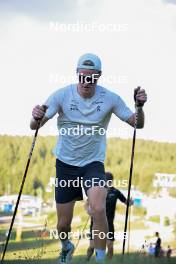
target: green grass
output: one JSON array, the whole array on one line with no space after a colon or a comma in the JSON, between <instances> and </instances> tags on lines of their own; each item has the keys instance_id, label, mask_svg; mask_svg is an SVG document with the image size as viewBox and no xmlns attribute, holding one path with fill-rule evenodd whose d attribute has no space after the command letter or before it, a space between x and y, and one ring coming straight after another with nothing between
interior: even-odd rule
<instances>
[{"instance_id":1,"label":"green grass","mask_svg":"<svg viewBox=\"0 0 176 264\"><path fill-rule=\"evenodd\" d=\"M121 264L155 264L159 263L166 264L170 263L171 264L175 264L176 262L176 258L172 258L168 260L167 258L157 259L139 255L140 254L127 254L124 256L120 255L114 255L113 259L110 261L111 260L107 260L103 263L108 264L113 264L117 263ZM57 260L58 260L57 256L55 256L55 254L50 255L46 255L46 256L40 259L33 259L35 260L29 259L19 259L21 258L16 259L14 258L10 260L8 259L4 261L4 264L28 264L32 263L41 264L57 264ZM73 259L72 264L84 264L82 263L96 264L95 260L92 260L88 262L86 262L85 256L81 255L77 255L73 257Z\"/></svg>"},{"instance_id":2,"label":"green grass","mask_svg":"<svg viewBox=\"0 0 176 264\"><path fill-rule=\"evenodd\" d=\"M40 231L28 229L24 229L22 234L22 238L21 242L15 242L16 231L14 227L11 237L10 243L9 243L4 264L26 264L30 263L47 264L57 264L57 260L59 255L59 244L58 240L52 239L47 238L49 237L40 237ZM154 263L168 264L166 263L175 264L176 262L176 258L171 258L169 261L165 258L158 260L151 258L136 253L126 254L123 258L119 251L115 250L115 254L112 261L106 261L105 263L109 264L113 264L117 263L122 264L156 264ZM86 263L85 259L86 250L88 246L89 242L81 240L74 254L73 264L82 264ZM80 203L76 208L75 213L81 217L81 222L74 223L74 227L72 231L77 229L82 230L85 224L87 217L84 210L80 211L81 205ZM131 229L135 229L146 228L145 223L142 218L140 218L131 223ZM56 222L56 216L55 212L48 214L48 219L47 228L55 228ZM0 242L5 241L5 231L9 229L9 224L4 224L6 225L1 225L0 234ZM123 228L124 223L118 221L118 230L124 229ZM91 261L87 263L93 264L96 263L93 256ZM3 249L3 245L0 245L0 254ZM73 242L76 244L78 240L76 238ZM45 226L45 222L43 219L43 229ZM172 245L171 243L171 247L175 248L176 244ZM88 222L87 228L89 228L89 224Z\"/></svg>"},{"instance_id":3,"label":"green grass","mask_svg":"<svg viewBox=\"0 0 176 264\"><path fill-rule=\"evenodd\" d=\"M57 261L59 253L58 240L52 240L45 238L38 238L34 236L34 234L28 232L22 235L26 237L20 242L10 241L6 255L5 259L4 264L21 264L25 263L26 264L30 263L47 264L57 264ZM120 253L114 252L116 253L112 261L107 260L105 263L108 264L113 264L117 263L121 264L158 264L156 263L168 264L166 263L175 264L176 262L176 258L172 258L169 260L165 258L159 259L159 261L153 258L148 257L142 255L138 253L125 254L123 257ZM81 240L74 254L72 264L79 264L86 263L86 259L85 256L88 243L83 245ZM92 264L96 263L94 257L92 257L92 260L87 263ZM0 249L2 253L2 244ZM76 244L77 240L73 243Z\"/></svg>"}]
</instances>

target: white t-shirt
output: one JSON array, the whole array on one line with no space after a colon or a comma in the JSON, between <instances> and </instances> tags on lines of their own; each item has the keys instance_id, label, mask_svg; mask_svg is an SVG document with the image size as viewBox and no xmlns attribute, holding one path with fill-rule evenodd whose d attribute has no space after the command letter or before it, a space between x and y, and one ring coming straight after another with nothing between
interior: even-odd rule
<instances>
[{"instance_id":1,"label":"white t-shirt","mask_svg":"<svg viewBox=\"0 0 176 264\"><path fill-rule=\"evenodd\" d=\"M85 99L81 97L77 91L77 84L72 84L70 85L58 90L52 94L50 96L45 103L48 107L45 115L50 119L57 113L58 113L57 123L59 134L58 140L54 152L57 158L68 164L81 167L91 162L96 161L104 162L106 149L106 132L112 113L113 113L123 121L127 121L134 113L129 109L121 98L121 97L101 86L97 85L96 88L95 93L91 98Z\"/></svg>"}]
</instances>

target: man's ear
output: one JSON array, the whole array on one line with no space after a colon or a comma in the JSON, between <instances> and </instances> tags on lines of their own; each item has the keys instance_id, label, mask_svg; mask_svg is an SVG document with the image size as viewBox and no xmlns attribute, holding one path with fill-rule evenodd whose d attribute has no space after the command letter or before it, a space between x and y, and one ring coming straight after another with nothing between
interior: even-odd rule
<instances>
[{"instance_id":1,"label":"man's ear","mask_svg":"<svg viewBox=\"0 0 176 264\"><path fill-rule=\"evenodd\" d=\"M102 71L99 71L99 75L101 76L102 75Z\"/></svg>"}]
</instances>

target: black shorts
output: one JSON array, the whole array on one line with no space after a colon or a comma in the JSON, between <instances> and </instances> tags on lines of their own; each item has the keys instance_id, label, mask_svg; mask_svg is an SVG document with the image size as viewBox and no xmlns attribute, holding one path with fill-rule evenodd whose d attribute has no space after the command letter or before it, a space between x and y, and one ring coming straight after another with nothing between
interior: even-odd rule
<instances>
[{"instance_id":1,"label":"black shorts","mask_svg":"<svg viewBox=\"0 0 176 264\"><path fill-rule=\"evenodd\" d=\"M114 233L114 226L113 221L108 221L108 229L107 240L114 241L115 240ZM91 217L90 232L90 236L89 236L91 241L92 239L93 241L93 235L92 231L93 227L93 221Z\"/></svg>"},{"instance_id":2,"label":"black shorts","mask_svg":"<svg viewBox=\"0 0 176 264\"><path fill-rule=\"evenodd\" d=\"M58 159L56 159L56 174L55 193L55 197L56 203L66 203L75 200L83 200L82 188L85 188L84 189L87 195L87 193L88 189L94 186L106 187L106 181L104 165L102 162L96 161L90 163L82 167L75 166L67 164L63 162Z\"/></svg>"}]
</instances>

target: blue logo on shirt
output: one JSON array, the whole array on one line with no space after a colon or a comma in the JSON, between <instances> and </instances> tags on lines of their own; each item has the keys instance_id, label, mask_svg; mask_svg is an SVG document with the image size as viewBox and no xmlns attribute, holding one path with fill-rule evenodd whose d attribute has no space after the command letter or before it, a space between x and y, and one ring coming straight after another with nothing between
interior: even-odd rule
<instances>
[{"instance_id":1,"label":"blue logo on shirt","mask_svg":"<svg viewBox=\"0 0 176 264\"><path fill-rule=\"evenodd\" d=\"M97 111L100 111L100 106L97 106Z\"/></svg>"}]
</instances>

